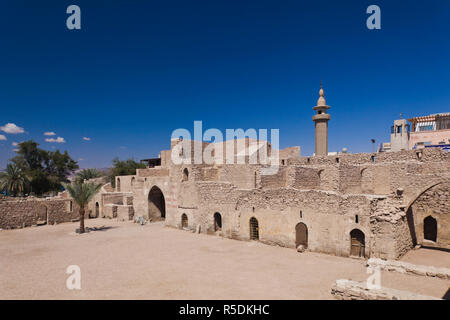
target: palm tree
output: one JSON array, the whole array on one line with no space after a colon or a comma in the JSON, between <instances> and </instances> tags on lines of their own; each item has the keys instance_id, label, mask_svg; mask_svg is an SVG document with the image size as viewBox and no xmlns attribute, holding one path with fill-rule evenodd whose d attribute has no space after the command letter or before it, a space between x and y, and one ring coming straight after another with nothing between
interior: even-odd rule
<instances>
[{"instance_id":1,"label":"palm tree","mask_svg":"<svg viewBox=\"0 0 450 320\"><path fill-rule=\"evenodd\" d=\"M82 171L78 172L77 176L76 174L76 179L78 179L82 181L91 179L96 178L101 176L101 173L96 169L83 169Z\"/></svg>"},{"instance_id":2,"label":"palm tree","mask_svg":"<svg viewBox=\"0 0 450 320\"><path fill-rule=\"evenodd\" d=\"M89 202L99 191L102 185L91 182L89 183L84 183L81 181L77 180L69 184L62 183L64 187L68 192L69 194L75 202L79 207L80 223L80 233L85 233L84 220L85 212L85 208Z\"/></svg>"},{"instance_id":3,"label":"palm tree","mask_svg":"<svg viewBox=\"0 0 450 320\"><path fill-rule=\"evenodd\" d=\"M8 164L5 172L0 172L0 190L5 190L9 194L16 196L19 194L24 193L28 183L28 179L21 168L14 164Z\"/></svg>"}]
</instances>

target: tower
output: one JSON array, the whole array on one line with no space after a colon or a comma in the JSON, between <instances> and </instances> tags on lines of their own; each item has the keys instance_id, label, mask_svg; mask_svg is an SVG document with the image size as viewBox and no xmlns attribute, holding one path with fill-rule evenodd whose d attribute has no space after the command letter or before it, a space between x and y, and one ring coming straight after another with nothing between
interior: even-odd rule
<instances>
[{"instance_id":1,"label":"tower","mask_svg":"<svg viewBox=\"0 0 450 320\"><path fill-rule=\"evenodd\" d=\"M398 119L400 120L395 120L393 126L391 126L391 151L409 150L409 138L410 134L409 130L409 126L406 119Z\"/></svg>"},{"instance_id":2,"label":"tower","mask_svg":"<svg viewBox=\"0 0 450 320\"><path fill-rule=\"evenodd\" d=\"M317 111L317 114L312 117L312 118L315 123L315 155L321 156L328 155L328 122L330 119L330 115L325 112L331 107L326 105L325 95L322 84L321 82L321 88L319 92L319 98L316 106L312 109Z\"/></svg>"}]
</instances>

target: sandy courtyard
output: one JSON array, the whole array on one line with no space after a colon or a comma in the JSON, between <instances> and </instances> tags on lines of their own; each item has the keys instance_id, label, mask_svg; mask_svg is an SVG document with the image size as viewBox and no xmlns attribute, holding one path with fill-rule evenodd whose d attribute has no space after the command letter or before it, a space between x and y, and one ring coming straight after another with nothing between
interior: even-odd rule
<instances>
[{"instance_id":1,"label":"sandy courtyard","mask_svg":"<svg viewBox=\"0 0 450 320\"><path fill-rule=\"evenodd\" d=\"M142 226L129 222L118 222L100 219L86 221L87 226L106 226L105 230L91 232L82 236L74 234L76 223L0 231L0 299L332 299L330 288L336 279L366 280L367 276L364 261L315 253L299 253L291 249L270 246L255 242L238 241L168 228L159 223ZM450 281L390 273L382 273L382 286L439 297L443 296L450 285ZM425 261L435 261L436 265L450 267L450 253L432 250L418 250L406 255L408 262L417 263ZM66 285L66 268L70 265L78 265L81 269L81 290L67 290Z\"/></svg>"}]
</instances>

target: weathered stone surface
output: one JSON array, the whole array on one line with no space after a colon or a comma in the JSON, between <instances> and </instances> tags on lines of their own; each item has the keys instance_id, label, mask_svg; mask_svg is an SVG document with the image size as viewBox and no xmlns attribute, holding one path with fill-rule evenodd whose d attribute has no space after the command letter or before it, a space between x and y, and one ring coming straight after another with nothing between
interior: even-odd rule
<instances>
[{"instance_id":1,"label":"weathered stone surface","mask_svg":"<svg viewBox=\"0 0 450 320\"><path fill-rule=\"evenodd\" d=\"M388 288L372 289L368 289L365 283L343 279L340 279L332 286L331 293L337 300L441 300L441 299L429 296L420 295L415 293Z\"/></svg>"}]
</instances>

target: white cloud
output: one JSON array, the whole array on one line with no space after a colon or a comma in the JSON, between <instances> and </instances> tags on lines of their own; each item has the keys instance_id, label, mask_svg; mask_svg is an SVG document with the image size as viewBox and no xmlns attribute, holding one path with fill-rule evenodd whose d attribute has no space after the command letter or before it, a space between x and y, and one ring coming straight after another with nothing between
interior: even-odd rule
<instances>
[{"instance_id":1,"label":"white cloud","mask_svg":"<svg viewBox=\"0 0 450 320\"><path fill-rule=\"evenodd\" d=\"M90 141L92 139L88 137L83 137L83 140L88 141Z\"/></svg>"},{"instance_id":2,"label":"white cloud","mask_svg":"<svg viewBox=\"0 0 450 320\"><path fill-rule=\"evenodd\" d=\"M12 146L17 146L18 144L18 142L12 142Z\"/></svg>"},{"instance_id":3,"label":"white cloud","mask_svg":"<svg viewBox=\"0 0 450 320\"><path fill-rule=\"evenodd\" d=\"M57 139L53 138L46 138L45 140L46 142L55 143L64 143L66 142L64 138L60 137L55 138Z\"/></svg>"},{"instance_id":4,"label":"white cloud","mask_svg":"<svg viewBox=\"0 0 450 320\"><path fill-rule=\"evenodd\" d=\"M52 132L44 132L44 135L47 136L52 136L56 135L56 133L51 131Z\"/></svg>"},{"instance_id":5,"label":"white cloud","mask_svg":"<svg viewBox=\"0 0 450 320\"><path fill-rule=\"evenodd\" d=\"M78 161L83 161L85 159L83 158L79 158Z\"/></svg>"},{"instance_id":6,"label":"white cloud","mask_svg":"<svg viewBox=\"0 0 450 320\"><path fill-rule=\"evenodd\" d=\"M24 129L20 127L13 123L8 123L3 126L0 127L0 131L1 130L7 133L11 134L15 134L24 133Z\"/></svg>"},{"instance_id":7,"label":"white cloud","mask_svg":"<svg viewBox=\"0 0 450 320\"><path fill-rule=\"evenodd\" d=\"M4 135L0 135L0 141L6 141L7 139Z\"/></svg>"}]
</instances>

